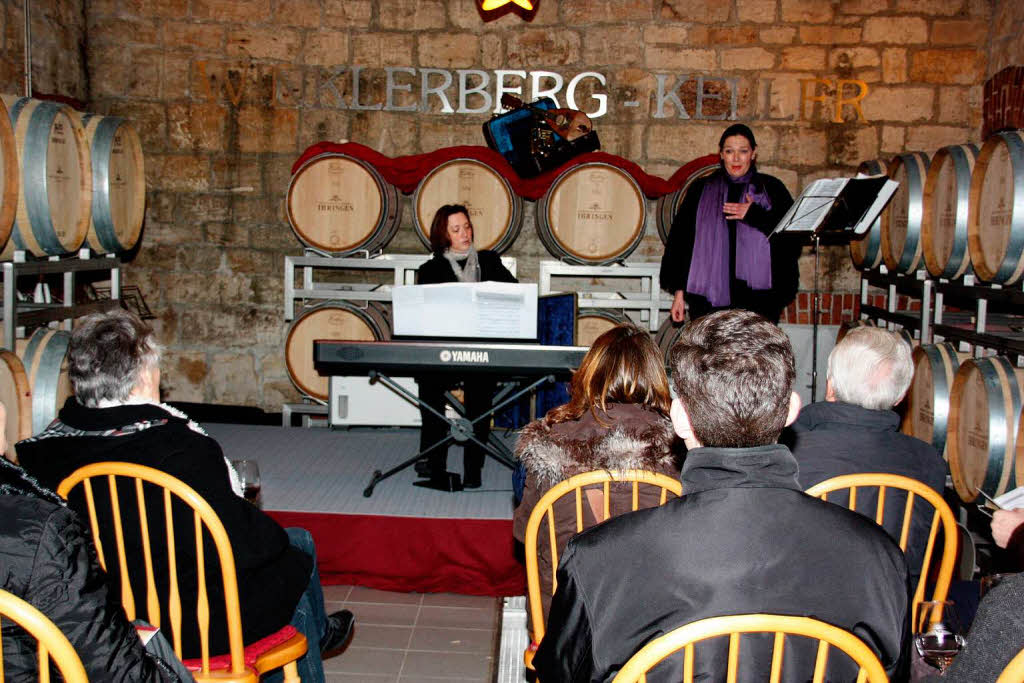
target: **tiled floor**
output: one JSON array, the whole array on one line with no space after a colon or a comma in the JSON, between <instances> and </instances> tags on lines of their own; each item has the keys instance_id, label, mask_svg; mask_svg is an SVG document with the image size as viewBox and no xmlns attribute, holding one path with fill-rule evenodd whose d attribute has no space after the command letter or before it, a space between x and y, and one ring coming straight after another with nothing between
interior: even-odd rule
<instances>
[{"instance_id":1,"label":"tiled floor","mask_svg":"<svg viewBox=\"0 0 1024 683\"><path fill-rule=\"evenodd\" d=\"M494 676L500 618L500 600L495 598L442 594L418 594L396 593L350 586L328 586L323 589L328 613L344 607L354 612L356 623L354 635L346 650L324 662L327 683L477 683L492 683Z\"/></svg>"}]
</instances>

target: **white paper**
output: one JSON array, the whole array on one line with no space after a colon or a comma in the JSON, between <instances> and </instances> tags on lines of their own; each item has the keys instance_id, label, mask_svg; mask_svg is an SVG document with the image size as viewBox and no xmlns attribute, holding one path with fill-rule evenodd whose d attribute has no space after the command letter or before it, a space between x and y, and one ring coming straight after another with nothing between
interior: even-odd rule
<instances>
[{"instance_id":1,"label":"white paper","mask_svg":"<svg viewBox=\"0 0 1024 683\"><path fill-rule=\"evenodd\" d=\"M480 339L537 339L537 284L483 282L479 283L451 283L395 287L392 292L393 310L393 332L397 336Z\"/></svg>"},{"instance_id":2,"label":"white paper","mask_svg":"<svg viewBox=\"0 0 1024 683\"><path fill-rule=\"evenodd\" d=\"M779 223L774 232L778 232L784 227L787 231L806 232L814 231L822 222L834 203L834 199L838 196L848 181L844 178L817 179L806 187L797 200Z\"/></svg>"},{"instance_id":3,"label":"white paper","mask_svg":"<svg viewBox=\"0 0 1024 683\"><path fill-rule=\"evenodd\" d=\"M889 200L898 188L899 183L890 179L887 181L879 192L874 202L858 224L854 228L855 234L862 235L868 231Z\"/></svg>"},{"instance_id":4,"label":"white paper","mask_svg":"<svg viewBox=\"0 0 1024 683\"><path fill-rule=\"evenodd\" d=\"M1018 487L994 498L997 504L1004 509L1009 509L1024 508L1024 487Z\"/></svg>"}]
</instances>

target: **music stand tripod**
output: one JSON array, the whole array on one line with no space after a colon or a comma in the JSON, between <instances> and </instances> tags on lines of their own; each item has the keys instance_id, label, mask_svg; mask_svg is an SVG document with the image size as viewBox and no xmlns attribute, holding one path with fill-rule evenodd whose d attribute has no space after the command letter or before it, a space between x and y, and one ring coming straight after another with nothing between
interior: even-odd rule
<instances>
[{"instance_id":1,"label":"music stand tripod","mask_svg":"<svg viewBox=\"0 0 1024 683\"><path fill-rule=\"evenodd\" d=\"M462 444L469 442L476 444L488 455L510 468L515 468L516 461L511 451L492 434L486 444L475 437L474 426L484 419L490 420L494 414L529 394L542 385L556 382L555 374L548 374L509 395L508 385L495 397L496 401L487 411L476 417L466 416L465 407L447 392L446 399L461 415L451 419L425 402L389 377L375 370L370 370L368 374L371 383L379 381L409 401L425 408L435 416L449 423L449 434L387 471L375 470L368 485L363 492L364 497L370 497L378 483L413 465L422 457L435 448L446 447L451 442ZM453 491L461 490L461 482L458 474L449 473L446 487L436 487L440 490ZM426 488L436 488L427 484Z\"/></svg>"}]
</instances>

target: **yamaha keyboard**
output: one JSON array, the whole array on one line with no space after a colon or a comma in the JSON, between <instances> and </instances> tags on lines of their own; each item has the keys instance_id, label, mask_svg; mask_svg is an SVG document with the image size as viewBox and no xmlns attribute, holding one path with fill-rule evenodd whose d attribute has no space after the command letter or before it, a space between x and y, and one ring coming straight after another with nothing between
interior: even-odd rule
<instances>
[{"instance_id":1,"label":"yamaha keyboard","mask_svg":"<svg viewBox=\"0 0 1024 683\"><path fill-rule=\"evenodd\" d=\"M343 376L377 374L401 376L413 376L426 373L486 373L509 377L537 377L551 375L557 380L568 380L579 365L589 348L585 347L546 346L536 344L384 341L367 342L316 340L314 344L314 368L322 376Z\"/></svg>"}]
</instances>

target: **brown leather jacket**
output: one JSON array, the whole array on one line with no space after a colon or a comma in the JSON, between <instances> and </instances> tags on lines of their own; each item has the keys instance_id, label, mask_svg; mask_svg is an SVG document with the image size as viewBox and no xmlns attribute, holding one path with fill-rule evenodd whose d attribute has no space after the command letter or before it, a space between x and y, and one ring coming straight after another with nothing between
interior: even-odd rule
<instances>
[{"instance_id":1,"label":"brown leather jacket","mask_svg":"<svg viewBox=\"0 0 1024 683\"><path fill-rule=\"evenodd\" d=\"M542 420L531 422L520 434L515 451L527 470L523 499L515 511L513 533L517 541L524 542L528 520L535 506L547 491L560 482L576 474L601 469L645 469L679 479L682 443L676 439L669 418L655 411L636 404L612 403L599 419L590 411L577 420L549 425ZM568 497L555 505L556 544L559 554L577 530L574 498ZM552 592L551 579L554 573L549 541L545 531L538 538L538 563L540 571L542 604L546 621ZM632 510L631 484L613 484L610 489L609 513L613 516ZM593 526L603 517L603 501L599 490L587 491L587 505L583 505L584 529ZM640 487L639 508L651 507L659 504L660 490L650 487Z\"/></svg>"}]
</instances>

